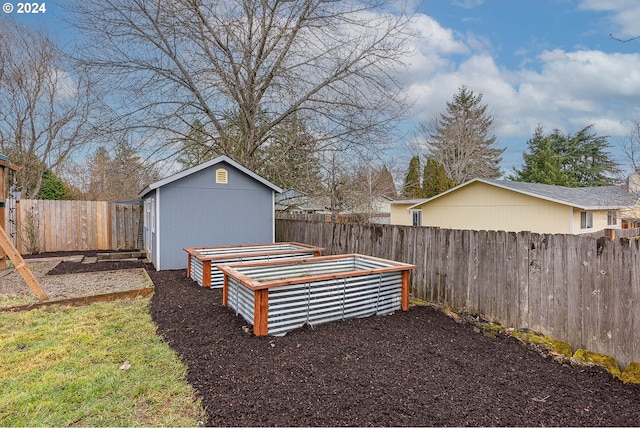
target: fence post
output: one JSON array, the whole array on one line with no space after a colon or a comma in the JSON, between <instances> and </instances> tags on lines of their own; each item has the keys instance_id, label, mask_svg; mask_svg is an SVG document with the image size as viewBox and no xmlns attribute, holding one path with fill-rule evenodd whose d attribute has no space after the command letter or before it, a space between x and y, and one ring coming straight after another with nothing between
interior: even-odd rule
<instances>
[{"instance_id":1,"label":"fence post","mask_svg":"<svg viewBox=\"0 0 640 428\"><path fill-rule=\"evenodd\" d=\"M605 236L611 240L615 240L616 234L616 230L612 228L609 228L604 230Z\"/></svg>"}]
</instances>

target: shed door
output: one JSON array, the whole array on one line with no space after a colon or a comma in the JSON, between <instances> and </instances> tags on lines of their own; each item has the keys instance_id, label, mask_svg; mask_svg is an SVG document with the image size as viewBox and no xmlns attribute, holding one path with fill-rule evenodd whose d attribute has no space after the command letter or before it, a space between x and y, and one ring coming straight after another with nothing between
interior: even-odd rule
<instances>
[{"instance_id":1,"label":"shed door","mask_svg":"<svg viewBox=\"0 0 640 428\"><path fill-rule=\"evenodd\" d=\"M144 229L144 243L145 251L148 258L152 253L152 240L153 236L152 233L155 228L154 224L155 220L155 198L147 198L145 201Z\"/></svg>"}]
</instances>

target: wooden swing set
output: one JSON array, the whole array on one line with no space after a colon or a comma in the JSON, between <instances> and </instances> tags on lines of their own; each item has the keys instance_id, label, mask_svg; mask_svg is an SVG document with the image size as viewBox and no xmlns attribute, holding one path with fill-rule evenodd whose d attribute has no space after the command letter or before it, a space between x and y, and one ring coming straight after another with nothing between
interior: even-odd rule
<instances>
[{"instance_id":1,"label":"wooden swing set","mask_svg":"<svg viewBox=\"0 0 640 428\"><path fill-rule=\"evenodd\" d=\"M6 270L6 260L8 256L21 276L25 281L32 292L40 301L48 300L48 297L40 284L12 242L5 229L6 225L7 171L12 170L17 172L19 168L11 164L6 156L0 154L0 270Z\"/></svg>"}]
</instances>

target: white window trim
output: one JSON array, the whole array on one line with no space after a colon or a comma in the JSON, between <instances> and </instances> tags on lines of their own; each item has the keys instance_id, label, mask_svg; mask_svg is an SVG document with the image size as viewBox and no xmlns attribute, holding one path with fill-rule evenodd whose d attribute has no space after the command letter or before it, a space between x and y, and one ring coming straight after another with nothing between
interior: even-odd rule
<instances>
[{"instance_id":1,"label":"white window trim","mask_svg":"<svg viewBox=\"0 0 640 428\"><path fill-rule=\"evenodd\" d=\"M420 210L411 210L411 225L414 226L422 226L422 211ZM417 222L418 224L417 225L415 220L416 218L416 214L417 216Z\"/></svg>"},{"instance_id":2,"label":"white window trim","mask_svg":"<svg viewBox=\"0 0 640 428\"><path fill-rule=\"evenodd\" d=\"M593 212L591 211L581 211L580 216L580 229L583 230L593 229ZM584 213L585 217L584 226L583 225L582 217Z\"/></svg>"}]
</instances>

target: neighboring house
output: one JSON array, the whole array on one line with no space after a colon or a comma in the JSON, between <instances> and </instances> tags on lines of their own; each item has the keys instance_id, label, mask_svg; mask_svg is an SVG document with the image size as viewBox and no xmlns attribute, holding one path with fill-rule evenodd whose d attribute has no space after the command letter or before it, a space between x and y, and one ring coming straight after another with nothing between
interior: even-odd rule
<instances>
[{"instance_id":1,"label":"neighboring house","mask_svg":"<svg viewBox=\"0 0 640 428\"><path fill-rule=\"evenodd\" d=\"M327 196L310 196L294 189L287 189L276 196L276 203L275 210L280 213L310 215L320 215L328 218L332 215L331 206L331 199ZM355 218L374 223L389 224L391 199L385 196L376 196L370 201L365 197L353 198L356 202L349 207L342 206L337 214L338 218L342 218L351 220Z\"/></svg>"},{"instance_id":2,"label":"neighboring house","mask_svg":"<svg viewBox=\"0 0 640 428\"><path fill-rule=\"evenodd\" d=\"M221 156L208 162L181 172L147 186L139 195L144 202L144 247L148 258L158 270L187 268L187 255L182 248L263 243L271 243L275 240L274 195L283 190L225 156Z\"/></svg>"},{"instance_id":3,"label":"neighboring house","mask_svg":"<svg viewBox=\"0 0 640 428\"><path fill-rule=\"evenodd\" d=\"M409 210L410 207L427 200L428 199L422 198L420 199L414 199L398 200L390 202L390 212L391 214L390 223L400 225L409 225L418 226L422 225L421 218L421 210Z\"/></svg>"},{"instance_id":4,"label":"neighboring house","mask_svg":"<svg viewBox=\"0 0 640 428\"><path fill-rule=\"evenodd\" d=\"M370 223L385 224L390 224L391 205L393 201L391 198L381 195L370 197L362 197L363 203L355 203L354 206L342 213L346 215L358 215Z\"/></svg>"},{"instance_id":5,"label":"neighboring house","mask_svg":"<svg viewBox=\"0 0 640 428\"><path fill-rule=\"evenodd\" d=\"M288 189L275 196L275 210L279 212L284 212L292 214L330 214L330 201L328 197L314 197L293 189Z\"/></svg>"},{"instance_id":6,"label":"neighboring house","mask_svg":"<svg viewBox=\"0 0 640 428\"><path fill-rule=\"evenodd\" d=\"M621 228L621 212L636 207L639 198L617 186L587 187L573 188L533 183L484 179L474 179L431 198L419 201L406 208L405 222L400 224L410 225L419 219L420 225L456 229L526 231L541 233L563 233L572 234L589 233L608 228Z\"/></svg>"}]
</instances>

